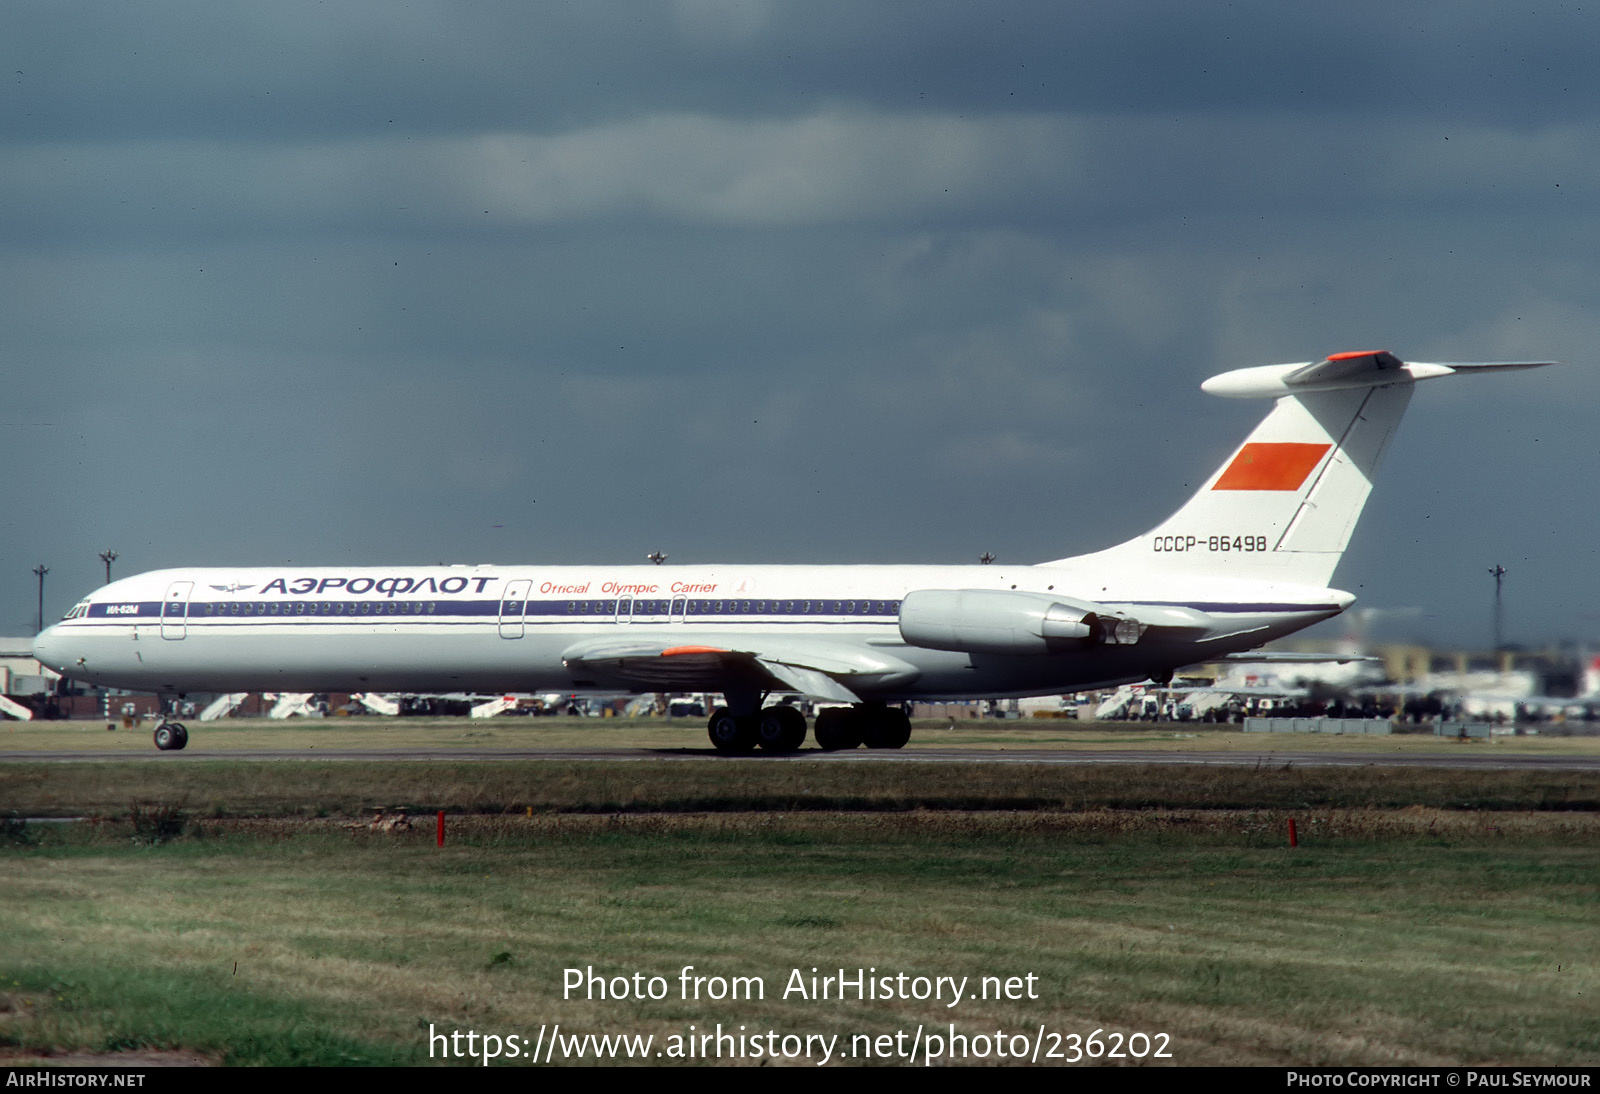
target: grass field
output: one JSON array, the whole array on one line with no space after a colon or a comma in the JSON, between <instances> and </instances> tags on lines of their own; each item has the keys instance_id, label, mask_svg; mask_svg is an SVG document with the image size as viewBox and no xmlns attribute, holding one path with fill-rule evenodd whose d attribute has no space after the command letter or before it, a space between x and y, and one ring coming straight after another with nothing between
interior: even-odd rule
<instances>
[{"instance_id":1,"label":"grass field","mask_svg":"<svg viewBox=\"0 0 1600 1094\"><path fill-rule=\"evenodd\" d=\"M1043 1063L1069 1061L1088 1035L1168 1034L1170 1059L1121 1062L1193 1064L1597 1064L1600 1047L1600 775L1386 768L1310 769L1271 763L1235 768L796 764L694 759L665 763L256 763L219 758L203 764L0 762L0 814L93 817L76 824L0 823L0 1058L172 1051L223 1064L427 1064L430 1030L535 1038L558 1022L563 1035L653 1035L652 1055L694 1029L834 1038L831 1060L857 1064L869 1045L905 1051L921 1030L987 1038L988 1056L935 1062L993 1062L996 1031L1040 1044ZM1035 998L813 1000L783 993L794 970L916 977L1034 978ZM563 970L592 968L603 976L661 976L661 1000L563 998ZM680 969L704 976L761 978L764 999L681 999ZM412 827L375 831L364 810L410 811ZM435 847L433 810L449 809L447 845ZM1301 846L1287 847L1288 818L1296 819Z\"/></svg>"},{"instance_id":2,"label":"grass field","mask_svg":"<svg viewBox=\"0 0 1600 1094\"><path fill-rule=\"evenodd\" d=\"M955 1026L958 1031L1169 1033L1175 1064L1592 1064L1600 1058L1596 818L1592 813L1484 815L1419 811L1301 815L1302 847L1286 848L1280 815L1182 813L550 816L460 820L440 850L428 830L383 836L311 822L235 822L154 846L135 842L127 825L57 829L42 844L6 851L0 1036L18 1052L177 1048L229 1063L424 1063L427 1026L534 1037L541 1024L559 1022L571 1033L683 1034L689 1025L842 1036ZM791 970L818 967L977 978L1036 975L1037 1000L940 1003L782 999ZM594 966L605 975L661 975L673 993L659 1003L562 999L563 969ZM765 1000L716 1003L676 998L683 965L706 975L762 977Z\"/></svg>"},{"instance_id":3,"label":"grass field","mask_svg":"<svg viewBox=\"0 0 1600 1094\"><path fill-rule=\"evenodd\" d=\"M188 755L220 755L243 749L385 749L467 746L477 749L588 748L708 749L704 719L503 718L488 720L369 717L285 720L231 719L208 723L191 722ZM1303 734L1250 734L1196 724L1088 722L1049 719L952 721L918 719L908 748L1041 749L1084 750L1137 748L1156 752L1206 750L1268 755L1288 751L1432 753L1600 754L1600 736L1508 736L1465 742L1418 733L1383 736ZM0 730L0 758L22 758L33 751L116 750L139 756L152 756L151 728L105 730L105 722L5 722Z\"/></svg>"},{"instance_id":4,"label":"grass field","mask_svg":"<svg viewBox=\"0 0 1600 1094\"><path fill-rule=\"evenodd\" d=\"M1600 773L1590 771L1490 770L1300 766L1273 762L1228 766L1125 765L811 764L777 763L754 757L630 763L562 760L512 760L491 762L323 761L92 762L47 764L0 762L0 815L46 817L121 816L136 802L166 802L205 817L354 816L377 808L454 814L720 812L1087 810L1094 809L1404 808L1410 805L1452 809L1600 811Z\"/></svg>"}]
</instances>

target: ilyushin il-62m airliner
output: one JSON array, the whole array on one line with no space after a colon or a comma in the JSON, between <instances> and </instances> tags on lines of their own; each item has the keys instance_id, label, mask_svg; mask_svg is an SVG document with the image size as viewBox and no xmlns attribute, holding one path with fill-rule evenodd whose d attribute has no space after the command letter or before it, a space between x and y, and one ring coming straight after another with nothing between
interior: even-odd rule
<instances>
[{"instance_id":1,"label":"ilyushin il-62m airliner","mask_svg":"<svg viewBox=\"0 0 1600 1094\"><path fill-rule=\"evenodd\" d=\"M711 741L722 752L793 751L807 736L804 713L768 697L794 694L834 704L816 717L814 737L821 749L904 746L911 726L900 704L919 699L982 699L1054 694L1170 677L1175 669L1244 652L1345 611L1354 596L1327 586L1370 490L1374 474L1417 381L1483 371L1537 367L1549 363L1409 364L1386 352L1356 352L1314 362L1239 369L1208 379L1202 389L1222 396L1275 398L1275 405L1247 439L1176 513L1150 532L1096 553L1026 566L818 565L336 567L162 570L119 580L97 590L36 638L39 661L79 681L160 693L271 691L475 692L608 690L721 692L727 699L708 722ZM183 748L185 728L164 722L155 732L158 748Z\"/></svg>"}]
</instances>

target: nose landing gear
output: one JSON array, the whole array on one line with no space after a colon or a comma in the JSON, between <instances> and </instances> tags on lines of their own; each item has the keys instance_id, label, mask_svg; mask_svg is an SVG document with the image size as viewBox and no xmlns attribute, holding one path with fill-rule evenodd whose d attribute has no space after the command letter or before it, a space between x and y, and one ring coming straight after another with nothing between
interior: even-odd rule
<instances>
[{"instance_id":1,"label":"nose landing gear","mask_svg":"<svg viewBox=\"0 0 1600 1094\"><path fill-rule=\"evenodd\" d=\"M153 737L156 748L163 751L175 751L184 749L188 742L188 735L186 727L180 723L168 722L164 721L156 727Z\"/></svg>"}]
</instances>

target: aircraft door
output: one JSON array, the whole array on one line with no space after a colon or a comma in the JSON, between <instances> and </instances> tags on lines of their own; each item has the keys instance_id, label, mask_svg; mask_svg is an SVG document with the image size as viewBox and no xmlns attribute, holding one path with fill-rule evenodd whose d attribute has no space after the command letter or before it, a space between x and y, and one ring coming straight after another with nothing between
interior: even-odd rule
<instances>
[{"instance_id":1,"label":"aircraft door","mask_svg":"<svg viewBox=\"0 0 1600 1094\"><path fill-rule=\"evenodd\" d=\"M516 639L524 636L524 622L528 595L531 589L531 579L517 579L508 583L502 593L499 606L499 633L502 638Z\"/></svg>"},{"instance_id":2,"label":"aircraft door","mask_svg":"<svg viewBox=\"0 0 1600 1094\"><path fill-rule=\"evenodd\" d=\"M684 621L686 609L686 597L679 597L672 600L669 622L680 623Z\"/></svg>"},{"instance_id":3,"label":"aircraft door","mask_svg":"<svg viewBox=\"0 0 1600 1094\"><path fill-rule=\"evenodd\" d=\"M173 581L168 586L161 610L161 635L163 639L174 640L183 640L186 635L186 620L189 601L194 582L190 581Z\"/></svg>"},{"instance_id":4,"label":"aircraft door","mask_svg":"<svg viewBox=\"0 0 1600 1094\"><path fill-rule=\"evenodd\" d=\"M632 605L632 597L620 597L617 602L615 617L615 621L620 624L631 623Z\"/></svg>"}]
</instances>

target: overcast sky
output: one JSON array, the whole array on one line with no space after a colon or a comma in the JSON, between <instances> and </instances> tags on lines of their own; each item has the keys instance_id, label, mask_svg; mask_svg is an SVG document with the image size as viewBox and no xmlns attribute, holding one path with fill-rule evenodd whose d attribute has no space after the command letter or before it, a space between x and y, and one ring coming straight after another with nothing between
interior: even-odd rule
<instances>
[{"instance_id":1,"label":"overcast sky","mask_svg":"<svg viewBox=\"0 0 1600 1094\"><path fill-rule=\"evenodd\" d=\"M1393 615L1382 634L1488 646L1495 564L1505 565L1509 639L1600 639L1596 293L1600 291L1600 12L1570 4L905 2L496 2L16 3L0 12L0 363L0 441L11 531L0 537L0 634L32 631L39 563L52 619L104 580L98 551L117 549L116 574L186 565L638 562L658 548L674 563L1039 561L1098 548L1147 530L1181 503L1268 407L1202 395L1199 382L1224 369L1384 347L1409 360L1561 359L1563 368L1433 383L1420 388L1334 583Z\"/></svg>"}]
</instances>

